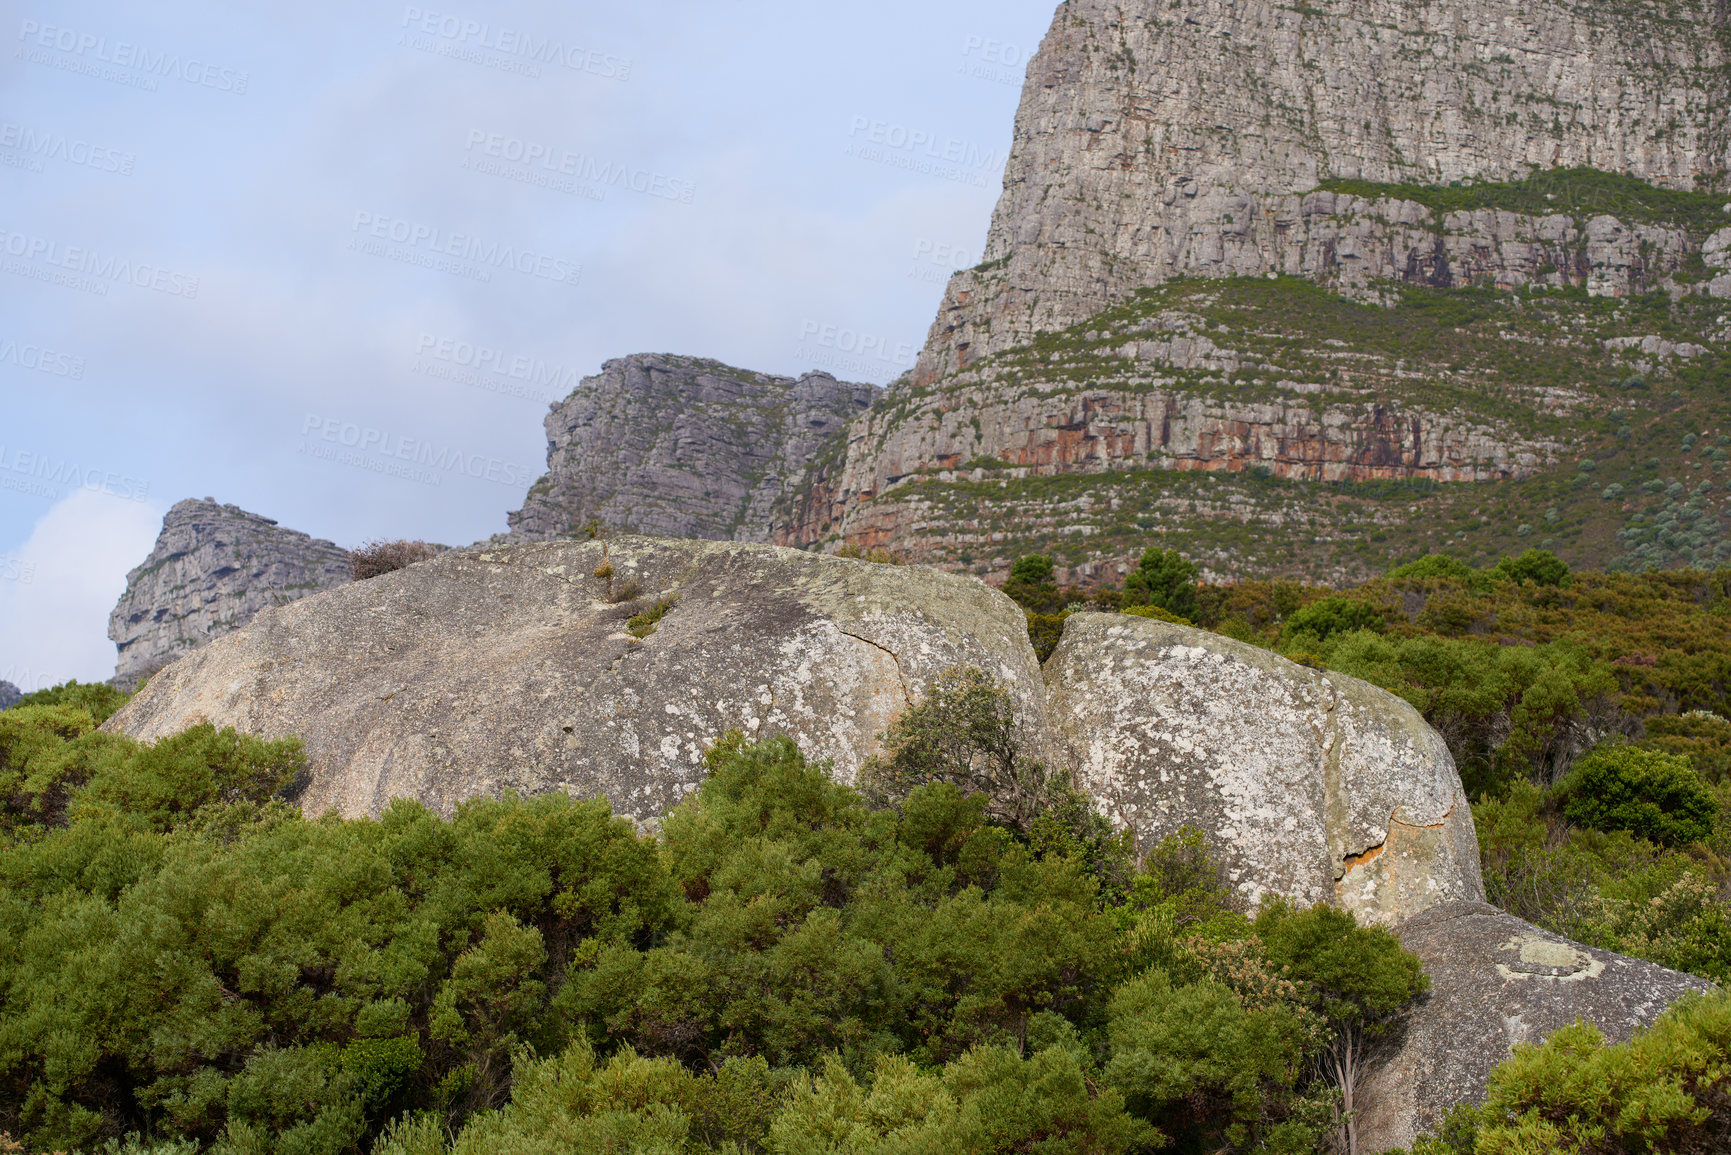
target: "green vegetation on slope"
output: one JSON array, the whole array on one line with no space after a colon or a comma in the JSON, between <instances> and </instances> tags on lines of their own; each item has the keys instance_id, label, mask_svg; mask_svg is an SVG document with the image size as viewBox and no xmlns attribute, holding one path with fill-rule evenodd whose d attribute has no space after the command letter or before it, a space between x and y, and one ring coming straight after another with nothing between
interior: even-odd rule
<instances>
[{"instance_id":1,"label":"green vegetation on slope","mask_svg":"<svg viewBox=\"0 0 1731 1155\"><path fill-rule=\"evenodd\" d=\"M890 738L883 777L896 785L897 807L874 809L783 740L720 743L702 789L649 838L599 803L554 796L468 803L449 821L401 801L376 821L306 820L280 800L305 765L296 743L266 743L202 727L149 747L95 731L89 712L63 704L0 713L0 1127L37 1150L86 1149L133 1132L158 1150L292 1153L617 1150L650 1153L956 1150L1103 1153L1174 1149L1312 1151L1333 1127L1334 1089L1317 1064L1341 1032L1383 1030L1425 982L1395 939L1328 908L1238 914L1199 834L1170 839L1143 862L1053 785L997 820L975 786L992 749L1012 774L1026 766L993 703L1004 691L964 675Z\"/></svg>"}]
</instances>

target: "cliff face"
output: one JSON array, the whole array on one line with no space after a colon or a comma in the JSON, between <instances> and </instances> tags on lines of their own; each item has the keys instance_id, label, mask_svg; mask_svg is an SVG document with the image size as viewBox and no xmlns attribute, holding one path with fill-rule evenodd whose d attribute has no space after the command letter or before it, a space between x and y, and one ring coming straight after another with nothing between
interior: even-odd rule
<instances>
[{"instance_id":1,"label":"cliff face","mask_svg":"<svg viewBox=\"0 0 1731 1155\"><path fill-rule=\"evenodd\" d=\"M511 514L509 540L549 540L577 532L594 520L609 529L672 537L763 542L771 538L774 506L804 483L809 462L880 394L876 386L841 383L824 373L811 373L796 380L730 368L709 360L641 354L608 363L547 416L548 472L531 490L522 509Z\"/></svg>"},{"instance_id":2,"label":"cliff face","mask_svg":"<svg viewBox=\"0 0 1731 1155\"><path fill-rule=\"evenodd\" d=\"M1009 164L982 265L953 278L917 369L848 430L845 450L815 462L809 484L785 506L777 541L887 548L910 559L990 573L1020 552L1052 552L1073 578L1121 567L1154 539L1190 551L1219 577L1280 573L1347 581L1443 543L1477 558L1537 544L1604 567L1645 523L1632 494L1668 491L1681 470L1722 466L1678 459L1721 431L1714 384L1729 368L1731 264L1727 0L1596 4L1549 0L1517 10L1476 1L1334 0L1291 7L1257 0L1066 0L1028 73ZM1715 557L1724 540L1716 529L1676 558Z\"/></svg>"},{"instance_id":3,"label":"cliff face","mask_svg":"<svg viewBox=\"0 0 1731 1155\"><path fill-rule=\"evenodd\" d=\"M110 617L109 635L119 649L115 682L130 691L134 682L212 640L245 626L261 610L350 582L349 554L335 544L280 527L274 520L208 500L184 500L170 509L151 555L128 575L127 588Z\"/></svg>"},{"instance_id":4,"label":"cliff face","mask_svg":"<svg viewBox=\"0 0 1731 1155\"><path fill-rule=\"evenodd\" d=\"M1445 223L1444 232L1474 238L1467 250L1412 235L1419 205L1338 204L1304 196L1334 180L1425 185L1522 180L1535 172L1589 168L1620 173L1669 189L1724 188L1727 164L1725 0L1672 0L1643 4L1546 0L1516 7L1479 0L1322 0L1298 6L1254 0L1066 0L1029 68L1005 180L981 266L954 277L918 368L926 382L1042 333L1061 329L1174 276L1285 273L1357 281L1379 275L1426 282L1476 263L1533 276L1525 246L1573 250L1558 221L1466 220ZM1558 274L1579 280L1591 273L1554 260Z\"/></svg>"}]
</instances>

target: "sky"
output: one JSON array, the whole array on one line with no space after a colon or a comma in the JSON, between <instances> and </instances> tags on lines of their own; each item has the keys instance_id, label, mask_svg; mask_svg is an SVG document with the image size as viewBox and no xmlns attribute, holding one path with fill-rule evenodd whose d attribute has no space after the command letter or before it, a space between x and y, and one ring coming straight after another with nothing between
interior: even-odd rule
<instances>
[{"instance_id":1,"label":"sky","mask_svg":"<svg viewBox=\"0 0 1731 1155\"><path fill-rule=\"evenodd\" d=\"M212 496L345 546L400 536L463 545L499 532L545 464L544 413L609 359L641 352L687 353L787 376L815 369L882 385L913 365L951 271L978 263L1000 184L1025 66L1052 18L1053 0L894 0L820 4L754 0L427 4L157 0L151 4L0 2L0 562L0 677L26 689L113 673L106 617L175 500Z\"/></svg>"}]
</instances>

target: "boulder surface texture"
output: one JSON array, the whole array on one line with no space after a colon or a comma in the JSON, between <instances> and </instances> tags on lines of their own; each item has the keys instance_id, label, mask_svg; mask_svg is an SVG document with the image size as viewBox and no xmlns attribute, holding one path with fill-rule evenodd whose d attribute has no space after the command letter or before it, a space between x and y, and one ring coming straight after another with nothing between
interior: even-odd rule
<instances>
[{"instance_id":1,"label":"boulder surface texture","mask_svg":"<svg viewBox=\"0 0 1731 1155\"><path fill-rule=\"evenodd\" d=\"M1457 770L1442 739L1407 702L1357 679L1302 667L1268 651L1201 630L1127 615L1079 614L1068 619L1060 645L1045 667L1055 745L1080 786L1119 827L1132 829L1141 852L1186 826L1201 828L1219 845L1236 889L1251 905L1277 895L1305 904L1336 903L1368 922L1390 923L1440 902L1484 899L1474 825Z\"/></svg>"},{"instance_id":2,"label":"boulder surface texture","mask_svg":"<svg viewBox=\"0 0 1731 1155\"><path fill-rule=\"evenodd\" d=\"M1405 948L1422 958L1433 988L1409 1017L1403 1042L1361 1085L1359 1134L1362 1150L1375 1153L1410 1146L1417 1135L1433 1130L1452 1106L1483 1099L1491 1072L1520 1042L1540 1043L1554 1031L1583 1019L1597 1027L1611 1043L1624 1042L1686 993L1713 990L1709 981L1563 939L1482 902L1437 904L1395 928Z\"/></svg>"},{"instance_id":3,"label":"boulder surface texture","mask_svg":"<svg viewBox=\"0 0 1731 1155\"><path fill-rule=\"evenodd\" d=\"M282 527L271 519L207 499L181 501L170 509L151 554L128 575L127 587L111 615L107 633L119 647L115 683L130 691L136 681L213 639L246 625L258 611L350 582L349 553L333 543Z\"/></svg>"},{"instance_id":4,"label":"boulder surface texture","mask_svg":"<svg viewBox=\"0 0 1731 1155\"><path fill-rule=\"evenodd\" d=\"M646 820L662 815L703 781L705 749L731 729L757 736L788 734L811 758L832 760L835 777L851 783L888 723L949 666L979 666L1009 688L1028 734L1044 734L1042 684L1021 611L1002 594L974 580L923 568L880 565L757 545L623 538L605 542L562 542L448 553L410 568L261 613L248 625L159 673L108 725L111 730L152 741L204 721L271 738L300 736L309 752L311 781L300 800L306 813L379 814L392 798L409 797L447 814L464 799L514 790L526 796L560 789L582 797L606 797L618 812ZM668 607L647 637L632 636L629 618L656 604Z\"/></svg>"}]
</instances>

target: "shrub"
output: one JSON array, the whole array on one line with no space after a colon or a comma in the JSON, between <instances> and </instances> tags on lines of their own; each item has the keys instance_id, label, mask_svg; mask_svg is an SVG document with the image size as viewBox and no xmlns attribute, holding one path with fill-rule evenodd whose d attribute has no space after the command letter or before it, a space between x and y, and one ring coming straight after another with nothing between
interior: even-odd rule
<instances>
[{"instance_id":1,"label":"shrub","mask_svg":"<svg viewBox=\"0 0 1731 1155\"><path fill-rule=\"evenodd\" d=\"M1561 587L1569 584L1571 570L1555 554L1541 549L1531 549L1516 558L1504 558L1495 568L1493 572L1496 576L1519 583L1529 583L1539 586Z\"/></svg>"},{"instance_id":2,"label":"shrub","mask_svg":"<svg viewBox=\"0 0 1731 1155\"><path fill-rule=\"evenodd\" d=\"M1556 789L1568 820L1600 831L1624 831L1661 845L1676 845L1704 840L1710 835L1720 806L1716 795L1698 776L1686 758L1626 746L1601 748L1582 759Z\"/></svg>"},{"instance_id":3,"label":"shrub","mask_svg":"<svg viewBox=\"0 0 1731 1155\"><path fill-rule=\"evenodd\" d=\"M1008 580L1033 586L1049 585L1052 581L1054 572L1054 559L1046 555L1031 555L1018 558L1012 565Z\"/></svg>"},{"instance_id":4,"label":"shrub","mask_svg":"<svg viewBox=\"0 0 1731 1155\"><path fill-rule=\"evenodd\" d=\"M869 796L882 803L900 802L918 785L940 781L987 795L996 813L1023 829L1053 797L1044 766L1023 754L1023 738L1011 696L991 675L975 667L957 667L944 671L928 688L923 700L898 716L885 736L886 755L870 760L861 772Z\"/></svg>"},{"instance_id":5,"label":"shrub","mask_svg":"<svg viewBox=\"0 0 1731 1155\"><path fill-rule=\"evenodd\" d=\"M1043 664L1051 657L1061 640L1065 623L1069 617L1068 613L1048 614L1029 612L1026 615L1030 641L1035 651L1037 659Z\"/></svg>"},{"instance_id":6,"label":"shrub","mask_svg":"<svg viewBox=\"0 0 1731 1155\"><path fill-rule=\"evenodd\" d=\"M130 695L106 683L86 684L73 680L56 686L24 695L14 703L14 708L37 706L65 706L85 711L90 714L95 725L101 726L129 700Z\"/></svg>"},{"instance_id":7,"label":"shrub","mask_svg":"<svg viewBox=\"0 0 1731 1155\"><path fill-rule=\"evenodd\" d=\"M677 596L669 596L657 600L629 619L626 628L628 634L641 640L655 633L658 625L678 602Z\"/></svg>"},{"instance_id":8,"label":"shrub","mask_svg":"<svg viewBox=\"0 0 1731 1155\"><path fill-rule=\"evenodd\" d=\"M867 561L874 564L891 565L902 565L901 559L889 551L879 548L866 550L856 544L849 543L841 547L836 556L846 559Z\"/></svg>"},{"instance_id":9,"label":"shrub","mask_svg":"<svg viewBox=\"0 0 1731 1155\"><path fill-rule=\"evenodd\" d=\"M1731 993L1711 996L1689 995L1627 1043L1607 1047L1600 1032L1584 1022L1554 1032L1542 1045L1516 1044L1513 1056L1493 1071L1483 1107L1458 1110L1439 1135L1419 1140L1413 1155L1454 1155L1462 1151L1486 1155L1535 1155L1637 1151L1706 1152L1726 1150L1731 1141L1731 1098L1725 1087L1727 1064L1731 1059Z\"/></svg>"},{"instance_id":10,"label":"shrub","mask_svg":"<svg viewBox=\"0 0 1731 1155\"><path fill-rule=\"evenodd\" d=\"M1445 554L1430 554L1415 561L1390 570L1386 576L1389 581L1423 581L1443 579L1459 581L1471 581L1477 572L1465 563Z\"/></svg>"},{"instance_id":11,"label":"shrub","mask_svg":"<svg viewBox=\"0 0 1731 1155\"><path fill-rule=\"evenodd\" d=\"M1174 624L1190 626L1195 624L1188 619L1171 612L1160 606L1150 605L1134 605L1123 608L1121 612L1125 614Z\"/></svg>"},{"instance_id":12,"label":"shrub","mask_svg":"<svg viewBox=\"0 0 1731 1155\"><path fill-rule=\"evenodd\" d=\"M1287 620L1281 634L1283 649L1303 634L1316 642L1326 641L1333 636L1363 630L1380 633L1387 629L1386 614L1382 609L1357 599L1336 596L1325 598L1294 612Z\"/></svg>"},{"instance_id":13,"label":"shrub","mask_svg":"<svg viewBox=\"0 0 1731 1155\"><path fill-rule=\"evenodd\" d=\"M1156 606L1184 618L1193 618L1197 611L1197 567L1188 561L1175 549L1150 548L1142 555L1138 568L1126 577L1123 586L1123 606L1147 605Z\"/></svg>"},{"instance_id":14,"label":"shrub","mask_svg":"<svg viewBox=\"0 0 1731 1155\"><path fill-rule=\"evenodd\" d=\"M422 541L399 540L390 541L370 541L349 553L352 581L364 581L403 569L436 556L440 548Z\"/></svg>"}]
</instances>

